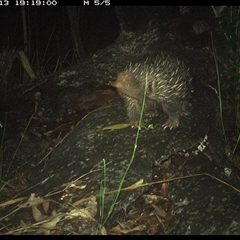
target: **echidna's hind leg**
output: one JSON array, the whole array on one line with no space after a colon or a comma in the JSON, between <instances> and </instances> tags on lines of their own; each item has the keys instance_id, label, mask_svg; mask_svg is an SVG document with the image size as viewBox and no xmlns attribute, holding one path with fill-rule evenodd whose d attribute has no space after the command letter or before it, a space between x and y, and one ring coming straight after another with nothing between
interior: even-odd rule
<instances>
[{"instance_id":1,"label":"echidna's hind leg","mask_svg":"<svg viewBox=\"0 0 240 240\"><path fill-rule=\"evenodd\" d=\"M183 103L182 101L176 100L172 100L174 101L162 102L162 105L163 111L167 113L168 117L168 119L165 124L164 124L161 126L165 129L168 128L172 129L178 127L179 125L179 119L182 113Z\"/></svg>"}]
</instances>

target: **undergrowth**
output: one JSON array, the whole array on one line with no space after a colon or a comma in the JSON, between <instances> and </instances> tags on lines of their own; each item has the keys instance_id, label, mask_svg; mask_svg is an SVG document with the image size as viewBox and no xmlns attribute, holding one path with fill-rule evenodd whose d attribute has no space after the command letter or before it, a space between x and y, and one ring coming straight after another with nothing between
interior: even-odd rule
<instances>
[{"instance_id":1,"label":"undergrowth","mask_svg":"<svg viewBox=\"0 0 240 240\"><path fill-rule=\"evenodd\" d=\"M109 210L108 211L106 216L105 217L104 210L105 212L104 205L105 196L106 184L106 172L107 172L106 168L105 159L103 159L103 172L104 172L102 181L100 183L100 214L100 226L102 226L104 226L110 217L114 209L115 205L117 201L127 174L135 158L136 153L138 145L138 143L141 127L143 116L146 98L148 82L148 76L146 72L145 83L145 85L143 99L140 114L138 126L136 133L135 141L133 145L133 149L131 157L126 169L123 175L120 180L118 187ZM100 234L101 230L101 227L100 227L99 232Z\"/></svg>"},{"instance_id":2,"label":"undergrowth","mask_svg":"<svg viewBox=\"0 0 240 240\"><path fill-rule=\"evenodd\" d=\"M239 53L240 49L239 32L239 28L240 6L218 6L220 7L211 6L214 13L219 27L219 31L216 36L212 37L212 47L214 58L217 78L218 88L217 92L218 92L219 105L221 122L222 126L222 130L224 134L225 140L227 143L227 138L224 125L224 108L224 104L222 96L224 92L233 104L225 104L225 108L230 108L234 109L235 113L235 128L238 136L232 151L231 155L233 155L237 149L240 139L239 127L240 127L239 117L240 113L240 62ZM222 78L220 72L225 72L225 76L229 76L230 80ZM227 69L219 69L219 61ZM221 55L219 55L219 50L221 50Z\"/></svg>"}]
</instances>

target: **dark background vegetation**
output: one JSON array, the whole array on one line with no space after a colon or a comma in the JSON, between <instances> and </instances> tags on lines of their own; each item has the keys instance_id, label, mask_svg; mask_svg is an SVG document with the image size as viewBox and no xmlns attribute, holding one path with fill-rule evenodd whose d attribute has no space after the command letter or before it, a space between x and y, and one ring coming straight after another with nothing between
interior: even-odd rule
<instances>
[{"instance_id":1,"label":"dark background vegetation","mask_svg":"<svg viewBox=\"0 0 240 240\"><path fill-rule=\"evenodd\" d=\"M80 60L76 53L71 35L71 31L69 19L68 10L66 6L47 7L25 7L25 15L27 30L27 39L24 38L22 7L17 7L9 6L0 9L1 34L0 39L1 50L17 48L23 50L25 46L25 52L35 73L40 77L50 74L56 71L62 70L62 67L67 67L78 62ZM119 26L114 7L101 7L91 6L81 7L75 6L71 7L77 14L81 42L85 56L92 54L98 50L103 48L110 44L116 39L119 34ZM10 86L27 81L22 78L22 72L19 68L19 63L14 65L14 70L8 78L8 83L5 87L9 88Z\"/></svg>"}]
</instances>

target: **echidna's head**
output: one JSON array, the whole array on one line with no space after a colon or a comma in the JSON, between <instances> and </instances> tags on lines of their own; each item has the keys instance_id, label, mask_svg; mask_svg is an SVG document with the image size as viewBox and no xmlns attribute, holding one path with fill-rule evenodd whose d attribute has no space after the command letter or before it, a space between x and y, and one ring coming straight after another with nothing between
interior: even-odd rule
<instances>
[{"instance_id":1,"label":"echidna's head","mask_svg":"<svg viewBox=\"0 0 240 240\"><path fill-rule=\"evenodd\" d=\"M139 99L139 90L138 86L136 86L134 78L128 74L124 72L120 72L118 75L117 80L114 82L110 83L111 86L115 87L118 91L119 92L133 98Z\"/></svg>"}]
</instances>

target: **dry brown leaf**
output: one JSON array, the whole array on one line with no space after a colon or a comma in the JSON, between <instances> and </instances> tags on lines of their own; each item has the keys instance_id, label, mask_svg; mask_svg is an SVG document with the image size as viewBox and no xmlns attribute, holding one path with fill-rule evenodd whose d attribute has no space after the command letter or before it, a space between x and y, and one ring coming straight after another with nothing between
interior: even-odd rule
<instances>
[{"instance_id":1,"label":"dry brown leaf","mask_svg":"<svg viewBox=\"0 0 240 240\"><path fill-rule=\"evenodd\" d=\"M142 224L143 225L140 225L134 228L130 229L120 229L120 231L121 233L128 234L132 232L138 231L142 231L146 229L146 226Z\"/></svg>"},{"instance_id":2,"label":"dry brown leaf","mask_svg":"<svg viewBox=\"0 0 240 240\"><path fill-rule=\"evenodd\" d=\"M107 235L107 231L106 231L105 227L99 224L100 235ZM98 233L99 235L99 232Z\"/></svg>"},{"instance_id":3,"label":"dry brown leaf","mask_svg":"<svg viewBox=\"0 0 240 240\"><path fill-rule=\"evenodd\" d=\"M153 194L144 194L143 197L146 203L149 204L155 203L164 198L161 196L160 196Z\"/></svg>"},{"instance_id":4,"label":"dry brown leaf","mask_svg":"<svg viewBox=\"0 0 240 240\"><path fill-rule=\"evenodd\" d=\"M130 218L136 215L140 215L142 211L142 210L138 208L135 208L131 209L128 213L128 217Z\"/></svg>"},{"instance_id":5,"label":"dry brown leaf","mask_svg":"<svg viewBox=\"0 0 240 240\"><path fill-rule=\"evenodd\" d=\"M156 217L161 225L161 226L164 232L166 232L168 226L168 223L166 225L162 218L159 217L157 214L155 214ZM167 225L167 226L166 226Z\"/></svg>"},{"instance_id":6,"label":"dry brown leaf","mask_svg":"<svg viewBox=\"0 0 240 240\"><path fill-rule=\"evenodd\" d=\"M43 210L45 214L48 214L49 211L50 201L46 201L42 203Z\"/></svg>"},{"instance_id":7,"label":"dry brown leaf","mask_svg":"<svg viewBox=\"0 0 240 240\"><path fill-rule=\"evenodd\" d=\"M88 201L86 207L87 208L76 208L72 210L69 214L69 217L78 217L89 218L95 221L95 219L94 218L97 212L97 204L96 197L94 196L90 196L88 199L87 197ZM81 200L76 201L79 202L81 202ZM74 206L76 205L74 202Z\"/></svg>"},{"instance_id":8,"label":"dry brown leaf","mask_svg":"<svg viewBox=\"0 0 240 240\"><path fill-rule=\"evenodd\" d=\"M168 183L166 182L167 183L162 183L161 192L161 196L165 196L163 197L167 196L168 192Z\"/></svg>"},{"instance_id":9,"label":"dry brown leaf","mask_svg":"<svg viewBox=\"0 0 240 240\"><path fill-rule=\"evenodd\" d=\"M46 201L45 199L39 197L35 197L35 193L32 193L27 201L28 202L23 203L18 205L19 208L28 208L30 207L37 206L37 205L42 203Z\"/></svg>"},{"instance_id":10,"label":"dry brown leaf","mask_svg":"<svg viewBox=\"0 0 240 240\"><path fill-rule=\"evenodd\" d=\"M61 219L64 215L65 217L65 214L54 214L54 216L49 217L48 221L43 223L44 224L39 225L39 227L44 228L50 230L52 230Z\"/></svg>"},{"instance_id":11,"label":"dry brown leaf","mask_svg":"<svg viewBox=\"0 0 240 240\"><path fill-rule=\"evenodd\" d=\"M29 228L29 224L28 226L22 219L20 222L20 227L24 229L25 229Z\"/></svg>"},{"instance_id":12,"label":"dry brown leaf","mask_svg":"<svg viewBox=\"0 0 240 240\"><path fill-rule=\"evenodd\" d=\"M96 221L91 215L91 213L86 209L75 209L69 212L71 213L68 213L68 218L83 217L81 218L89 219L95 221Z\"/></svg>"},{"instance_id":13,"label":"dry brown leaf","mask_svg":"<svg viewBox=\"0 0 240 240\"><path fill-rule=\"evenodd\" d=\"M110 232L114 232L116 234L120 234L121 232L121 227L122 226L118 225L116 226L111 229L110 228Z\"/></svg>"},{"instance_id":14,"label":"dry brown leaf","mask_svg":"<svg viewBox=\"0 0 240 240\"><path fill-rule=\"evenodd\" d=\"M166 211L160 206L158 206L154 204L152 204L152 206L155 210L155 213L159 216L163 218L165 218L167 215Z\"/></svg>"},{"instance_id":15,"label":"dry brown leaf","mask_svg":"<svg viewBox=\"0 0 240 240\"><path fill-rule=\"evenodd\" d=\"M91 197L87 204L86 208L89 212L91 216L91 217L95 217L95 216L97 212L97 203L96 198L95 196L91 196Z\"/></svg>"},{"instance_id":16,"label":"dry brown leaf","mask_svg":"<svg viewBox=\"0 0 240 240\"><path fill-rule=\"evenodd\" d=\"M127 226L127 222L124 223L120 224L122 225L118 225L111 229L110 232L117 234L126 234L136 231L142 231L146 229L146 226L144 225L143 224L138 226L131 229L128 228L130 227L121 227L123 226Z\"/></svg>"},{"instance_id":17,"label":"dry brown leaf","mask_svg":"<svg viewBox=\"0 0 240 240\"><path fill-rule=\"evenodd\" d=\"M52 229L54 228L61 218L65 216L65 214L56 214L55 210L54 212L53 210L52 216L48 217L44 220L40 222L30 225L28 225L22 221L21 221L20 225L22 229L23 229L30 230L28 231L34 230L35 235L36 234L40 233L45 232L45 234L49 234ZM18 229L18 233L19 232L22 230L20 229Z\"/></svg>"},{"instance_id":18,"label":"dry brown leaf","mask_svg":"<svg viewBox=\"0 0 240 240\"><path fill-rule=\"evenodd\" d=\"M39 209L35 206L34 207L33 205L32 210L33 217L36 222L40 222L47 219L48 217L47 215L43 215Z\"/></svg>"},{"instance_id":19,"label":"dry brown leaf","mask_svg":"<svg viewBox=\"0 0 240 240\"><path fill-rule=\"evenodd\" d=\"M125 222L123 222L117 221L119 225L117 226L119 226L123 229L126 229L124 228L129 229L130 226L131 228L131 224L129 224L129 221Z\"/></svg>"}]
</instances>

